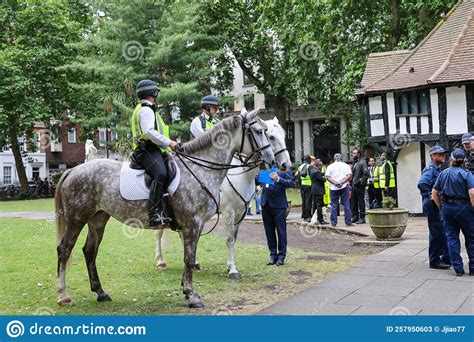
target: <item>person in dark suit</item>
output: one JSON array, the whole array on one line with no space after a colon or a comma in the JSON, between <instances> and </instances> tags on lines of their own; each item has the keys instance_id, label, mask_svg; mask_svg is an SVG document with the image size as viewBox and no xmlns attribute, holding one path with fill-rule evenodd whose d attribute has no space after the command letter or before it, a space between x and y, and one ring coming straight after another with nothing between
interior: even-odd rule
<instances>
[{"instance_id":1,"label":"person in dark suit","mask_svg":"<svg viewBox=\"0 0 474 342\"><path fill-rule=\"evenodd\" d=\"M313 200L313 207L317 213L317 219L320 224L330 224L324 221L323 216L324 196L325 192L325 185L326 179L321 171L323 164L321 160L317 159L311 163L311 167L309 168L309 172L311 180L311 193Z\"/></svg>"},{"instance_id":2,"label":"person in dark suit","mask_svg":"<svg viewBox=\"0 0 474 342\"><path fill-rule=\"evenodd\" d=\"M278 171L280 172L270 174L270 178L274 181L274 184L262 184L263 189L261 197L262 215L267 242L270 254L270 258L267 265L275 265L279 266L284 265L284 261L286 256L287 244L286 219L286 211L288 204L286 194L286 188L291 188L294 186L291 172L287 171Z\"/></svg>"}]
</instances>

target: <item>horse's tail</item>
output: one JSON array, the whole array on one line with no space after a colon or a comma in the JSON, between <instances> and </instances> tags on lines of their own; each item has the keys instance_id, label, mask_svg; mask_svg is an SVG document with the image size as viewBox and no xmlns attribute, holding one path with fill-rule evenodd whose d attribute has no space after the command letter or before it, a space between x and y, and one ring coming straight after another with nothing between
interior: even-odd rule
<instances>
[{"instance_id":1,"label":"horse's tail","mask_svg":"<svg viewBox=\"0 0 474 342\"><path fill-rule=\"evenodd\" d=\"M65 234L66 228L66 222L65 218L64 207L62 199L62 186L64 181L71 171L71 169L64 172L59 181L56 187L55 194L55 209L56 227L56 231L57 245L58 247L61 241ZM72 254L67 263L68 266L70 266L72 261Z\"/></svg>"}]
</instances>

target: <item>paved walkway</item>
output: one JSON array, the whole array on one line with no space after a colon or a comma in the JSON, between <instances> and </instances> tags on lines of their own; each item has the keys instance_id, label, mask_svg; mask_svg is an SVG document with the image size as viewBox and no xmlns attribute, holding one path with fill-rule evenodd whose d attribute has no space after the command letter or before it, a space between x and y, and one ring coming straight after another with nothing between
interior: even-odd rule
<instances>
[{"instance_id":1,"label":"paved walkway","mask_svg":"<svg viewBox=\"0 0 474 342\"><path fill-rule=\"evenodd\" d=\"M331 276L317 285L307 289L281 302L275 304L261 311L261 315L387 315L391 314L422 315L453 314L474 315L474 277L467 274L457 278L452 270L433 270L428 267L428 247L426 218L410 218L402 242L379 253L366 258L357 265L343 272ZM348 228L361 232L372 234L367 224ZM465 263L468 257L463 249L463 256Z\"/></svg>"},{"instance_id":2,"label":"paved walkway","mask_svg":"<svg viewBox=\"0 0 474 342\"><path fill-rule=\"evenodd\" d=\"M0 212L0 218L20 218L33 219L50 220L54 220L55 218L55 213L53 212Z\"/></svg>"}]
</instances>

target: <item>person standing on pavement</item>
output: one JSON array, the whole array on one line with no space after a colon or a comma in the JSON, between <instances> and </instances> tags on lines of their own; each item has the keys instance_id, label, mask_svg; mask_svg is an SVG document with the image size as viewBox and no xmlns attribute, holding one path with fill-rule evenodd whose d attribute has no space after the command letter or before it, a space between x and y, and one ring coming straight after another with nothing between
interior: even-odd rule
<instances>
[{"instance_id":1,"label":"person standing on pavement","mask_svg":"<svg viewBox=\"0 0 474 342\"><path fill-rule=\"evenodd\" d=\"M459 235L461 230L464 236L466 249L469 259L469 274L474 276L474 177L470 172L463 168L465 160L465 152L461 149L455 149L451 155L451 167L441 172L433 188L432 195L433 199L441 211L447 238L449 254L452 266L458 277L464 275L464 268L463 261L460 254L460 242Z\"/></svg>"},{"instance_id":2,"label":"person standing on pavement","mask_svg":"<svg viewBox=\"0 0 474 342\"><path fill-rule=\"evenodd\" d=\"M299 177L300 183L300 189L302 201L302 216L301 216L304 221L310 221L311 217L312 208L311 185L311 181L309 173L309 169L311 160L311 155L305 155L303 162L299 167L295 175L297 177Z\"/></svg>"},{"instance_id":3,"label":"person standing on pavement","mask_svg":"<svg viewBox=\"0 0 474 342\"><path fill-rule=\"evenodd\" d=\"M376 169L378 166L376 165L376 161L374 157L370 157L368 167L369 177L367 183L367 189L369 200L369 208L374 209L372 208L377 208L381 207L381 193L379 188L378 187L378 183L375 182L374 176ZM376 186L377 183L377 188Z\"/></svg>"},{"instance_id":4,"label":"person standing on pavement","mask_svg":"<svg viewBox=\"0 0 474 342\"><path fill-rule=\"evenodd\" d=\"M464 151L466 155L465 162L465 166L467 170L471 172L471 174L474 174L474 137L471 133L467 133L463 135L461 140L464 148Z\"/></svg>"},{"instance_id":5,"label":"person standing on pavement","mask_svg":"<svg viewBox=\"0 0 474 342\"><path fill-rule=\"evenodd\" d=\"M367 164L364 158L361 158L361 154L358 149L354 149L352 153L353 158L352 175L352 195L351 199L352 215L352 223L361 224L365 224L366 207L365 198L365 192L368 178L368 171Z\"/></svg>"},{"instance_id":6,"label":"person standing on pavement","mask_svg":"<svg viewBox=\"0 0 474 342\"><path fill-rule=\"evenodd\" d=\"M311 180L311 193L313 200L313 208L317 213L317 220L320 224L324 225L329 223L324 221L323 214L325 187L326 179L323 172L320 171L323 166L322 160L314 160L311 165L309 169L310 176Z\"/></svg>"},{"instance_id":7,"label":"person standing on pavement","mask_svg":"<svg viewBox=\"0 0 474 342\"><path fill-rule=\"evenodd\" d=\"M390 160L387 159L387 155L385 152L381 154L381 159L382 165L376 169L375 179L378 183L379 187L382 191L383 197L391 197L396 200L396 188L395 175L393 165Z\"/></svg>"},{"instance_id":8,"label":"person standing on pavement","mask_svg":"<svg viewBox=\"0 0 474 342\"><path fill-rule=\"evenodd\" d=\"M270 258L267 265L272 265L283 266L286 257L287 245L286 218L286 211L288 204L286 194L286 189L294 187L292 176L290 171L279 171L276 173L271 173L270 177L274 182L274 184L262 184L262 193L261 197L262 211L262 217L268 246L270 254Z\"/></svg>"},{"instance_id":9,"label":"person standing on pavement","mask_svg":"<svg viewBox=\"0 0 474 342\"><path fill-rule=\"evenodd\" d=\"M352 176L352 172L350 166L342 161L341 153L334 154L334 162L327 167L325 176L329 183L331 203L331 224L334 228L337 224L337 216L340 199L344 207L345 222L347 226L352 226L352 218L349 195L350 188L348 185Z\"/></svg>"},{"instance_id":10,"label":"person standing on pavement","mask_svg":"<svg viewBox=\"0 0 474 342\"><path fill-rule=\"evenodd\" d=\"M449 255L446 235L443 221L440 218L440 213L438 207L432 198L432 189L441 171L441 165L444 163L446 150L440 146L432 146L429 151L431 158L430 163L423 169L422 174L418 182L418 188L421 194L423 203L423 212L427 217L429 232L429 267L435 269L449 269L451 265Z\"/></svg>"}]
</instances>

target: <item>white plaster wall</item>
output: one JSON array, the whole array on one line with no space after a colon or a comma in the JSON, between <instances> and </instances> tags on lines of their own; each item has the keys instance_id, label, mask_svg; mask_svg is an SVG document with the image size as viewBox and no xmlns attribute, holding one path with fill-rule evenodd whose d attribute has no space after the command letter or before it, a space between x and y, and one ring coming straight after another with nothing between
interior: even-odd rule
<instances>
[{"instance_id":1,"label":"white plaster wall","mask_svg":"<svg viewBox=\"0 0 474 342\"><path fill-rule=\"evenodd\" d=\"M452 87L446 88L447 106L447 134L462 134L467 132L467 110L466 97L465 86L459 87Z\"/></svg>"},{"instance_id":2,"label":"white plaster wall","mask_svg":"<svg viewBox=\"0 0 474 342\"><path fill-rule=\"evenodd\" d=\"M439 118L438 97L437 90L435 89L431 89L430 92L431 107L432 119L432 124L433 134L439 134Z\"/></svg>"},{"instance_id":3,"label":"white plaster wall","mask_svg":"<svg viewBox=\"0 0 474 342\"><path fill-rule=\"evenodd\" d=\"M392 93L387 93L387 102L388 118L389 134L395 134L396 132L396 122L395 109L394 94Z\"/></svg>"},{"instance_id":4,"label":"white plaster wall","mask_svg":"<svg viewBox=\"0 0 474 342\"><path fill-rule=\"evenodd\" d=\"M301 161L303 154L302 140L301 131L301 121L299 120L295 120L294 123L294 129L295 149L295 161Z\"/></svg>"},{"instance_id":5,"label":"white plaster wall","mask_svg":"<svg viewBox=\"0 0 474 342\"><path fill-rule=\"evenodd\" d=\"M421 134L428 134L429 132L429 120L427 116L423 116L425 117L421 117Z\"/></svg>"},{"instance_id":6,"label":"white plaster wall","mask_svg":"<svg viewBox=\"0 0 474 342\"><path fill-rule=\"evenodd\" d=\"M417 118L415 117L409 117L410 123L410 134L417 134L419 133L417 127Z\"/></svg>"},{"instance_id":7,"label":"white plaster wall","mask_svg":"<svg viewBox=\"0 0 474 342\"><path fill-rule=\"evenodd\" d=\"M382 106L382 100L381 96L376 96L374 97L370 97L368 98L369 102L369 110L370 114L381 114L383 113Z\"/></svg>"},{"instance_id":8,"label":"white plaster wall","mask_svg":"<svg viewBox=\"0 0 474 342\"><path fill-rule=\"evenodd\" d=\"M421 165L420 142L413 142L401 150L397 158L397 188L399 207L409 209L411 213L422 213L422 208L421 197L417 185L419 179L421 175Z\"/></svg>"},{"instance_id":9,"label":"white plaster wall","mask_svg":"<svg viewBox=\"0 0 474 342\"><path fill-rule=\"evenodd\" d=\"M310 128L309 120L304 120L302 121L303 127L303 153L304 155L308 154L312 154L313 146L312 136L310 133Z\"/></svg>"},{"instance_id":10,"label":"white plaster wall","mask_svg":"<svg viewBox=\"0 0 474 342\"><path fill-rule=\"evenodd\" d=\"M33 162L31 165L25 157L23 160L25 170L28 180L32 180L32 175L33 167L39 167L40 176L43 180L47 176L46 163L46 153L36 152L38 153L29 153L27 157L32 158ZM4 166L12 166L12 184L18 184L19 180L16 169L14 157L12 152L8 151L0 153L0 184L3 184L3 176L4 178L3 170Z\"/></svg>"},{"instance_id":11,"label":"white plaster wall","mask_svg":"<svg viewBox=\"0 0 474 342\"><path fill-rule=\"evenodd\" d=\"M383 119L378 119L376 120L372 120L370 121L371 129L371 135L374 136L381 136L385 135L384 128L384 124Z\"/></svg>"},{"instance_id":12,"label":"white plaster wall","mask_svg":"<svg viewBox=\"0 0 474 342\"><path fill-rule=\"evenodd\" d=\"M400 116L399 119L399 133L401 134L405 134L409 133L407 131L406 120L407 118L403 116Z\"/></svg>"}]
</instances>

